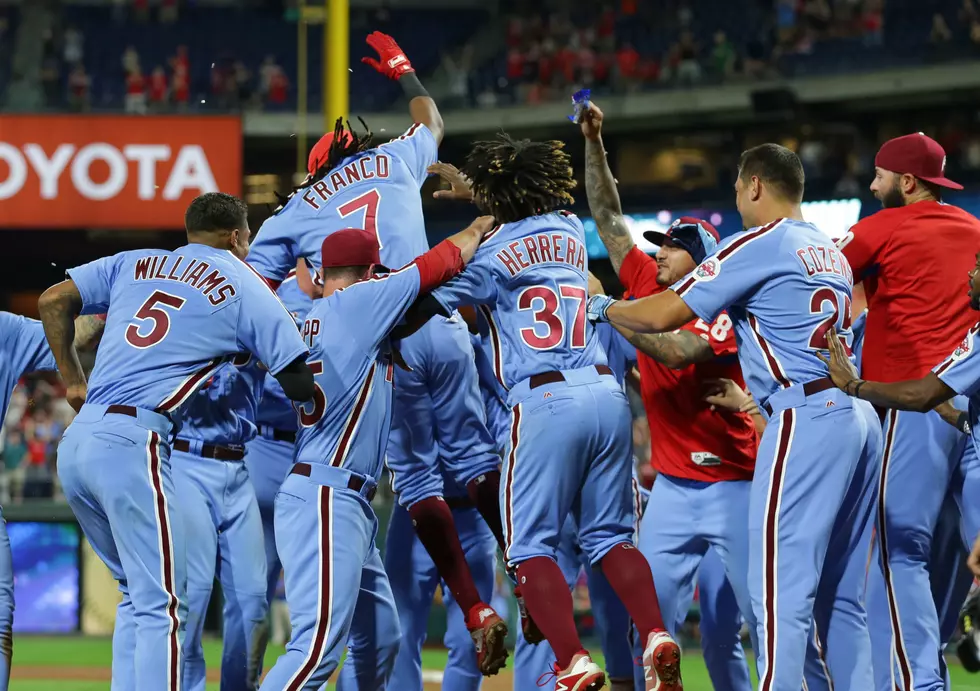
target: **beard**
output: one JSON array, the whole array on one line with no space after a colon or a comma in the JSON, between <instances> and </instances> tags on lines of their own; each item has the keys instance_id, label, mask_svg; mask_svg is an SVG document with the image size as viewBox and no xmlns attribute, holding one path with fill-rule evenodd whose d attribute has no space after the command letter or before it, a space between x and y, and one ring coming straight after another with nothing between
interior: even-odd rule
<instances>
[{"instance_id":1,"label":"beard","mask_svg":"<svg viewBox=\"0 0 980 691\"><path fill-rule=\"evenodd\" d=\"M883 208L897 208L905 205L905 200L897 186L894 186L881 196L880 200Z\"/></svg>"}]
</instances>

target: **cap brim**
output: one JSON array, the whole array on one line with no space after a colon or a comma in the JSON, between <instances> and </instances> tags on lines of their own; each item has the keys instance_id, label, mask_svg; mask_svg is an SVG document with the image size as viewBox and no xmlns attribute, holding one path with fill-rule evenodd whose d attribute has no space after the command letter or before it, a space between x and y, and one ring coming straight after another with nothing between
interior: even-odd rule
<instances>
[{"instance_id":1,"label":"cap brim","mask_svg":"<svg viewBox=\"0 0 980 691\"><path fill-rule=\"evenodd\" d=\"M965 188L960 184L955 182L944 177L937 177L933 178L919 178L925 181L942 187L957 190L962 190Z\"/></svg>"},{"instance_id":2,"label":"cap brim","mask_svg":"<svg viewBox=\"0 0 980 691\"><path fill-rule=\"evenodd\" d=\"M644 231L643 234L644 239L653 244L662 247L668 238L665 234L657 231Z\"/></svg>"}]
</instances>

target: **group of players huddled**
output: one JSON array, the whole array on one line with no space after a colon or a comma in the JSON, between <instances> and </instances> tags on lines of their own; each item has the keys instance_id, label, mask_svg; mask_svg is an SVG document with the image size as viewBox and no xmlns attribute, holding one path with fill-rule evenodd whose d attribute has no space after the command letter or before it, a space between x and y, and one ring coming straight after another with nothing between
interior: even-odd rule
<instances>
[{"instance_id":1,"label":"group of players huddled","mask_svg":"<svg viewBox=\"0 0 980 691\"><path fill-rule=\"evenodd\" d=\"M661 247L653 259L634 246L602 145L602 111L581 103L576 117L586 146L586 193L598 230L629 299L613 300L589 272L583 225L567 208L576 181L561 143L498 138L476 144L461 169L436 161L444 123L395 40L376 31L366 41L379 55L363 62L404 87L414 125L384 145L340 120L310 153L308 176L252 239L243 202L218 192L196 198L185 215L188 244L177 249L127 251L71 270L39 300L41 323L2 313L2 410L21 373L58 367L77 412L57 451L60 483L87 539L121 585L113 642L113 691L203 691L206 676L200 635L215 576L223 593L222 689L321 689L342 662L337 688L422 690L421 651L434 592L441 583L449 614L444 689L474 689L505 665L507 626L490 605L500 547L522 620L513 664L518 691L550 683L559 691L612 689L681 690L681 651L674 639L699 585L705 658L715 687L746 690L752 685L738 631L748 624L762 691L940 689L948 682L942 653L973 579L962 563L980 527L980 461L971 439L980 396L980 329L973 327L980 304L980 221L942 201L944 154L921 133L890 140L879 151L872 190L885 206L836 243L801 216L804 174L796 154L770 143L743 153L734 192L745 230L723 241L709 222L685 216L649 238ZM428 249L419 188L431 173L449 183L436 197L472 202L480 215L469 227ZM631 418L624 387L635 360L651 431L656 479L644 511L632 461ZM576 633L570 587L586 567L607 669L596 664ZM292 633L285 652L262 679L268 608L283 569ZM376 546L377 519L370 504L386 465L397 497L383 561ZM11 579L8 548L0 550L2 638L10 643ZM854 282L863 282L871 310L851 315ZM77 352L98 345L94 370L84 372Z\"/></svg>"}]
</instances>

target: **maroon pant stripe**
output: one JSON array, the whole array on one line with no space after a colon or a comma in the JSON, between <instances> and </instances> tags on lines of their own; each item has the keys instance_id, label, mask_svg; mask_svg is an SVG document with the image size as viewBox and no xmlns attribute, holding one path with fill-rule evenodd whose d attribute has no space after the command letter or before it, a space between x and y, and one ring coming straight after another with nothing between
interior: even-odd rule
<instances>
[{"instance_id":1,"label":"maroon pant stripe","mask_svg":"<svg viewBox=\"0 0 980 691\"><path fill-rule=\"evenodd\" d=\"M157 516L160 527L160 548L162 563L164 589L168 596L167 613L170 620L170 630L168 635L169 655L169 671L168 688L172 691L178 691L180 679L180 654L178 637L179 623L177 612L178 600L175 590L172 540L165 497L163 489L160 454L159 452L161 440L157 433L150 431L149 453L150 471L155 497Z\"/></svg>"}]
</instances>

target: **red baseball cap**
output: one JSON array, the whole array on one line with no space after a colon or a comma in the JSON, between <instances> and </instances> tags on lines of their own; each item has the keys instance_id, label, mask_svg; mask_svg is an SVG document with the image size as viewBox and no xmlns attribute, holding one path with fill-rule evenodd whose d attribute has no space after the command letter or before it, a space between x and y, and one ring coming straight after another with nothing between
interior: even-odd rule
<instances>
[{"instance_id":1,"label":"red baseball cap","mask_svg":"<svg viewBox=\"0 0 980 691\"><path fill-rule=\"evenodd\" d=\"M313 147L310 152L308 160L308 172L312 175L321 167L326 160L331 146L334 140L334 133L330 132L322 136L318 142ZM349 143L352 137L349 131L344 130L341 136L344 143Z\"/></svg>"},{"instance_id":2,"label":"red baseball cap","mask_svg":"<svg viewBox=\"0 0 980 691\"><path fill-rule=\"evenodd\" d=\"M720 241L720 237L713 225L704 220L693 217L678 217L664 233L653 231L645 231L642 236L651 243L661 246L668 240L687 251L695 262L699 264L716 249Z\"/></svg>"},{"instance_id":3,"label":"red baseball cap","mask_svg":"<svg viewBox=\"0 0 980 691\"><path fill-rule=\"evenodd\" d=\"M946 153L939 143L920 132L899 137L886 141L879 150L875 159L875 166L899 174L910 174L919 179L950 189L962 190L963 186L945 177Z\"/></svg>"},{"instance_id":4,"label":"red baseball cap","mask_svg":"<svg viewBox=\"0 0 980 691\"><path fill-rule=\"evenodd\" d=\"M382 270L386 270L380 263L379 247L376 235L364 229L347 228L333 233L325 238L321 246L321 266L325 268L353 266L367 266L372 265Z\"/></svg>"}]
</instances>

